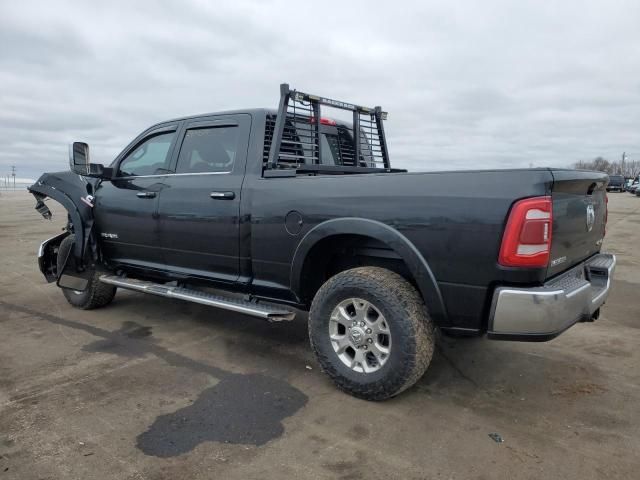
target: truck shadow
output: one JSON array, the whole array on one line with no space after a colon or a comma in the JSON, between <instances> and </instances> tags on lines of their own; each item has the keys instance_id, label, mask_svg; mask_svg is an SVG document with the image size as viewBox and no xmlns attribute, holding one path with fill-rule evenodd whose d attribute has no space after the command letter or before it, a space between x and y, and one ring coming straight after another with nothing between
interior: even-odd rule
<instances>
[{"instance_id":1,"label":"truck shadow","mask_svg":"<svg viewBox=\"0 0 640 480\"><path fill-rule=\"evenodd\" d=\"M305 371L305 365L313 366L313 373L331 395L342 395L317 368L308 344L306 317L302 313L296 321L283 324L271 324L237 314L216 315L215 321L210 318L216 311L210 308L139 295L124 296L104 311L137 309L145 312L145 318L153 318L151 325L202 330L222 347L218 353L228 365L241 360L241 368L254 373L235 373L170 350L158 343L151 326L126 320L114 331L44 313L22 306L0 302L6 308L58 325L86 332L97 338L81 348L86 352L111 354L127 358L154 355L168 365L206 374L218 380L217 384L202 391L190 405L156 418L147 429L136 437L136 446L146 455L166 458L184 454L206 441L261 446L284 434L283 420L295 414L308 403L307 395L286 381L291 373ZM535 353L539 347L489 341L482 339L452 339L440 338L430 369L415 387L390 401L396 403L450 402L501 416L522 416L523 412L513 408L514 402L539 399L570 400L576 396L604 393L605 388L598 380L602 376L589 365L558 353L547 355ZM531 416L538 410L530 408Z\"/></svg>"},{"instance_id":2,"label":"truck shadow","mask_svg":"<svg viewBox=\"0 0 640 480\"><path fill-rule=\"evenodd\" d=\"M151 354L161 359L169 365L207 374L219 380L217 384L204 390L191 405L166 415L159 416L148 429L137 437L137 447L145 454L160 457L172 457L186 453L205 441L216 441L227 443L262 445L284 433L282 421L294 414L307 403L308 397L283 379L258 373L248 374L233 373L171 351L158 344L153 337L152 328L126 320L118 330L112 331L37 311L23 306L0 302L4 307L54 324L89 333L99 338L83 347L83 351L95 353L102 352L125 357L140 357Z\"/></svg>"}]
</instances>

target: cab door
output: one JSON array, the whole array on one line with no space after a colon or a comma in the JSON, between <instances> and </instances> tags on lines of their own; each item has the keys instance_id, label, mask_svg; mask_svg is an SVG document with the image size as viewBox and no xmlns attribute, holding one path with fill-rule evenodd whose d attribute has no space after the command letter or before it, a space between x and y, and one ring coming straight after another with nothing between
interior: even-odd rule
<instances>
[{"instance_id":1,"label":"cab door","mask_svg":"<svg viewBox=\"0 0 640 480\"><path fill-rule=\"evenodd\" d=\"M160 196L158 209L160 234L164 257L169 269L181 274L226 282L235 282L239 276L239 221L241 192L244 176L251 123L251 116L247 114L209 116L186 122L182 130L179 149L172 169L175 173L167 176Z\"/></svg>"},{"instance_id":2,"label":"cab door","mask_svg":"<svg viewBox=\"0 0 640 480\"><path fill-rule=\"evenodd\" d=\"M103 181L95 192L95 205L94 209L95 225L105 257L113 262L149 268L162 268L164 263L160 242L157 211L160 192L164 187L164 181L171 163L173 150L176 144L178 123L155 129L145 134L119 157L114 164L116 173L110 181Z\"/></svg>"}]
</instances>

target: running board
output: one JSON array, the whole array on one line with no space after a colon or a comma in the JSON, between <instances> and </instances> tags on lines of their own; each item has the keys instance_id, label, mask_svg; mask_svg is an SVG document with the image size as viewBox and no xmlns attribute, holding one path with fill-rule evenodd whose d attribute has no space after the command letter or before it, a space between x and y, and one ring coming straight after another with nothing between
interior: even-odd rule
<instances>
[{"instance_id":1,"label":"running board","mask_svg":"<svg viewBox=\"0 0 640 480\"><path fill-rule=\"evenodd\" d=\"M183 300L224 309L262 318L273 322L294 320L295 312L273 305L259 304L249 301L216 295L196 290L145 281L113 275L103 275L99 278L101 282L123 288L161 296Z\"/></svg>"}]
</instances>

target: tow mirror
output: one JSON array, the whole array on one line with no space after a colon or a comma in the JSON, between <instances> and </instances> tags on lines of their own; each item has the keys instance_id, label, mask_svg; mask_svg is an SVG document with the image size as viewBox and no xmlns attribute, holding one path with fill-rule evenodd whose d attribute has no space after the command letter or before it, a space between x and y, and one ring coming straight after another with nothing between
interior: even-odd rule
<instances>
[{"instance_id":1,"label":"tow mirror","mask_svg":"<svg viewBox=\"0 0 640 480\"><path fill-rule=\"evenodd\" d=\"M107 178L111 169L105 167L101 164L90 163L89 144L82 142L73 142L69 148L69 155L70 167L73 172L79 175L97 178Z\"/></svg>"}]
</instances>

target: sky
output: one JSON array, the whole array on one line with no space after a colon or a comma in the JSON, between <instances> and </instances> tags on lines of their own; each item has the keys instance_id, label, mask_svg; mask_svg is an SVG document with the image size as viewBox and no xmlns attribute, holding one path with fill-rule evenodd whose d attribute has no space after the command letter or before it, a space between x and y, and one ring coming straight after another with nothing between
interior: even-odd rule
<instances>
[{"instance_id":1,"label":"sky","mask_svg":"<svg viewBox=\"0 0 640 480\"><path fill-rule=\"evenodd\" d=\"M66 169L69 141L88 141L94 162L107 164L138 134L152 124L175 117L231 109L277 106L280 82L310 93L369 106L380 105L390 113L385 126L393 166L414 171L542 166L564 167L599 156L617 160L625 150L630 159L640 159L640 2L412 1L269 2L265 1L170 1L40 2L0 0L0 178L15 164L18 177L37 178L42 172Z\"/></svg>"}]
</instances>

